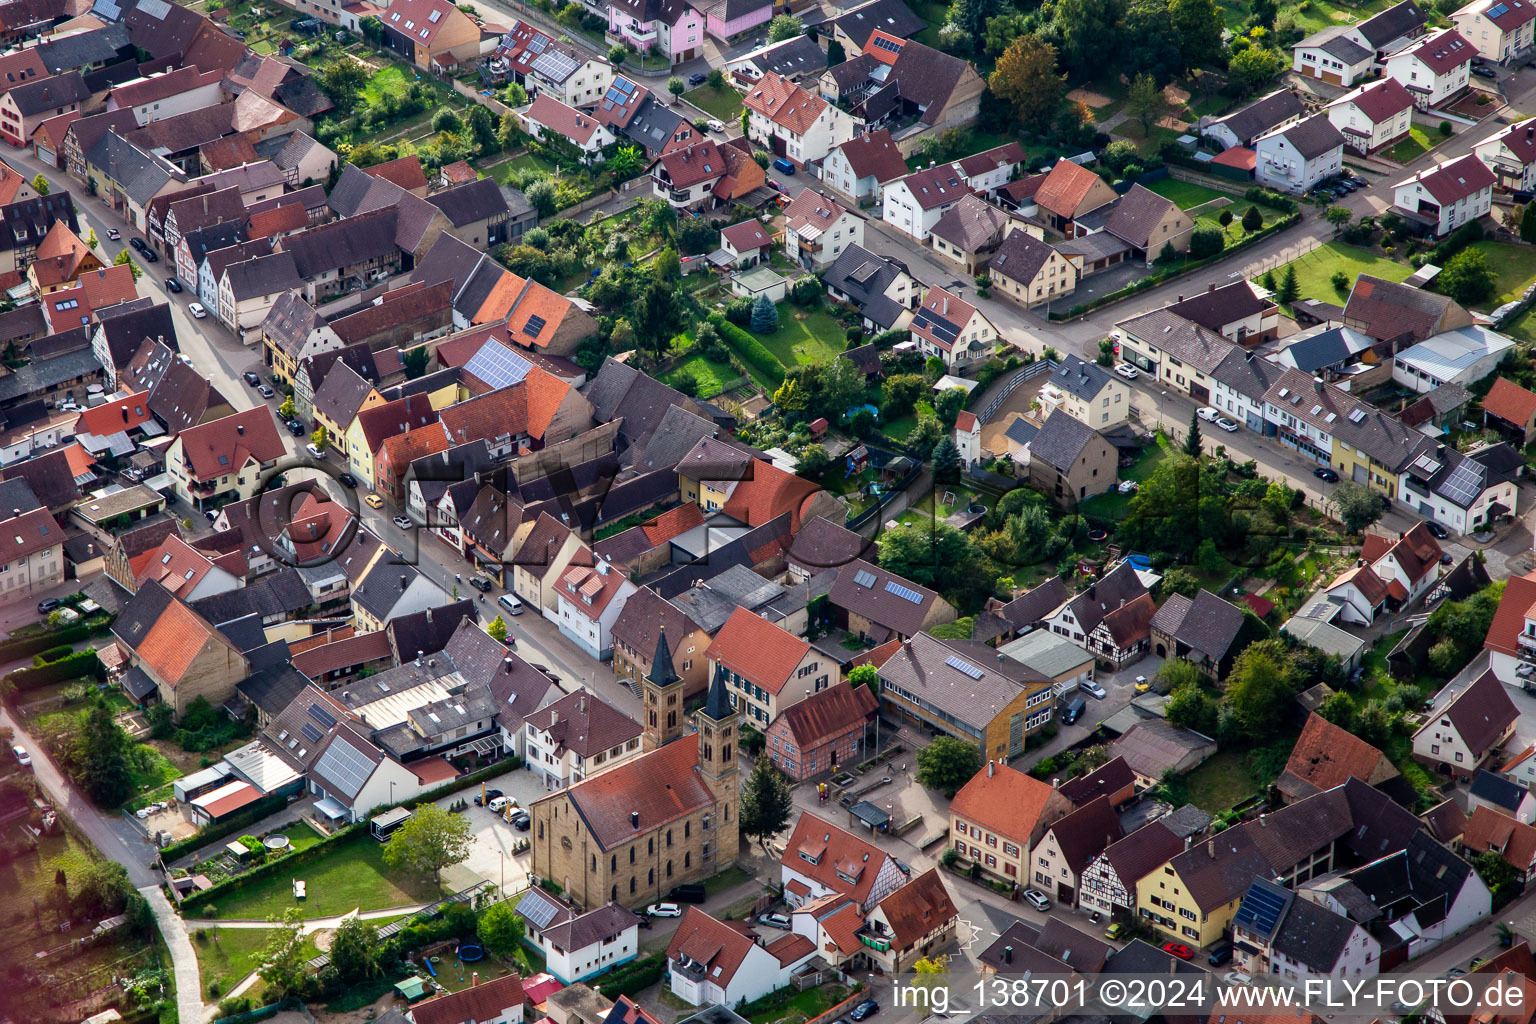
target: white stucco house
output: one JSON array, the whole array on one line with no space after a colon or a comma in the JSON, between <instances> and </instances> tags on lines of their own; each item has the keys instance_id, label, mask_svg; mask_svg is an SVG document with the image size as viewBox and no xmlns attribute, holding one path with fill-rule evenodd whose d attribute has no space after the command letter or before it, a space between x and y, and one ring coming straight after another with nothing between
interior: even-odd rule
<instances>
[{"instance_id":1,"label":"white stucco house","mask_svg":"<svg viewBox=\"0 0 1536 1024\"><path fill-rule=\"evenodd\" d=\"M696 906L688 906L667 949L671 993L691 1006L719 1004L730 1007L760 998L789 984L794 971L816 956L816 947L805 935L786 933L763 946L742 932L714 918Z\"/></svg>"},{"instance_id":2,"label":"white stucco house","mask_svg":"<svg viewBox=\"0 0 1536 1024\"><path fill-rule=\"evenodd\" d=\"M1447 28L1431 34L1388 56L1385 62L1387 75L1399 81L1414 95L1416 104L1421 111L1438 106L1466 89L1469 83L1471 63L1477 54L1475 46L1455 29Z\"/></svg>"},{"instance_id":3,"label":"white stucco house","mask_svg":"<svg viewBox=\"0 0 1536 1024\"><path fill-rule=\"evenodd\" d=\"M563 900L537 886L526 891L515 908L525 924L525 940L536 946L545 955L545 969L565 985L571 985L634 959L638 952L638 933L641 921L634 913L614 902L580 913Z\"/></svg>"},{"instance_id":4,"label":"white stucco house","mask_svg":"<svg viewBox=\"0 0 1536 1024\"><path fill-rule=\"evenodd\" d=\"M1415 108L1412 94L1396 79L1385 78L1355 90L1329 104L1326 110L1329 120L1342 133L1349 148L1358 153L1367 155L1394 144L1410 132L1412 114Z\"/></svg>"},{"instance_id":5,"label":"white stucco house","mask_svg":"<svg viewBox=\"0 0 1536 1024\"><path fill-rule=\"evenodd\" d=\"M850 114L774 72L770 71L750 87L742 102L749 114L747 134L751 140L769 149L775 156L785 157L799 165L823 161L833 148L851 139L855 133L855 122Z\"/></svg>"},{"instance_id":6,"label":"white stucco house","mask_svg":"<svg viewBox=\"0 0 1536 1024\"><path fill-rule=\"evenodd\" d=\"M1451 15L1451 20L1456 29L1476 47L1480 55L1490 60L1504 62L1524 53L1531 48L1536 27L1536 3L1531 0L1474 0Z\"/></svg>"},{"instance_id":7,"label":"white stucco house","mask_svg":"<svg viewBox=\"0 0 1536 1024\"><path fill-rule=\"evenodd\" d=\"M1394 186L1394 209L1421 225L1434 237L1444 236L1463 224L1490 213L1496 176L1486 163L1473 154L1467 154L1453 160L1428 168Z\"/></svg>"},{"instance_id":8,"label":"white stucco house","mask_svg":"<svg viewBox=\"0 0 1536 1024\"><path fill-rule=\"evenodd\" d=\"M562 633L594 657L604 661L612 656L612 627L629 596L638 589L624 574L602 559L597 559L594 566L573 566L564 573L557 587L557 622Z\"/></svg>"},{"instance_id":9,"label":"white stucco house","mask_svg":"<svg viewBox=\"0 0 1536 1024\"><path fill-rule=\"evenodd\" d=\"M1536 190L1536 118L1530 118L1504 127L1473 147L1473 153L1495 174L1497 187L1512 190Z\"/></svg>"},{"instance_id":10,"label":"white stucco house","mask_svg":"<svg viewBox=\"0 0 1536 1024\"><path fill-rule=\"evenodd\" d=\"M1299 194L1307 191L1324 179L1341 172L1344 137L1325 114L1316 114L1297 123L1262 136L1256 143L1255 179L1259 184L1281 191Z\"/></svg>"}]
</instances>

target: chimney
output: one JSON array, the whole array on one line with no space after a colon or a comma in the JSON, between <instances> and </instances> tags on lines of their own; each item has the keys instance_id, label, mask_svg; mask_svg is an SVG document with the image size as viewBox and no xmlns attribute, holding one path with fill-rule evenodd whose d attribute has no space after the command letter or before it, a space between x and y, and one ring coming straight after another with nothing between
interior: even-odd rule
<instances>
[{"instance_id":1,"label":"chimney","mask_svg":"<svg viewBox=\"0 0 1536 1024\"><path fill-rule=\"evenodd\" d=\"M559 712L551 710L551 727L559 724Z\"/></svg>"},{"instance_id":2,"label":"chimney","mask_svg":"<svg viewBox=\"0 0 1536 1024\"><path fill-rule=\"evenodd\" d=\"M1216 856L1215 849L1214 839L1212 839L1207 841L1207 849L1208 855L1211 860L1214 860Z\"/></svg>"},{"instance_id":3,"label":"chimney","mask_svg":"<svg viewBox=\"0 0 1536 1024\"><path fill-rule=\"evenodd\" d=\"M630 821L633 829L638 830L639 826L639 820L640 816L638 811L632 811L630 815Z\"/></svg>"},{"instance_id":4,"label":"chimney","mask_svg":"<svg viewBox=\"0 0 1536 1024\"><path fill-rule=\"evenodd\" d=\"M426 620L428 624L431 624L433 620L433 613L431 607L426 610Z\"/></svg>"},{"instance_id":5,"label":"chimney","mask_svg":"<svg viewBox=\"0 0 1536 1024\"><path fill-rule=\"evenodd\" d=\"M1322 378L1314 378L1313 383L1314 391L1318 394L1322 394L1324 385Z\"/></svg>"},{"instance_id":6,"label":"chimney","mask_svg":"<svg viewBox=\"0 0 1536 1024\"><path fill-rule=\"evenodd\" d=\"M1267 827L1266 817L1267 819L1267 814L1261 813L1258 818L1259 824L1262 829Z\"/></svg>"},{"instance_id":7,"label":"chimney","mask_svg":"<svg viewBox=\"0 0 1536 1024\"><path fill-rule=\"evenodd\" d=\"M94 554L94 542L88 542L88 554Z\"/></svg>"},{"instance_id":8,"label":"chimney","mask_svg":"<svg viewBox=\"0 0 1536 1024\"><path fill-rule=\"evenodd\" d=\"M1176 295L1176 302L1181 302L1184 300L1184 296L1181 294Z\"/></svg>"},{"instance_id":9,"label":"chimney","mask_svg":"<svg viewBox=\"0 0 1536 1024\"><path fill-rule=\"evenodd\" d=\"M509 656L503 660L503 667L504 673L509 674L513 671L513 659Z\"/></svg>"},{"instance_id":10,"label":"chimney","mask_svg":"<svg viewBox=\"0 0 1536 1024\"><path fill-rule=\"evenodd\" d=\"M995 773L995 761L989 759L987 766L987 774L989 778L993 777Z\"/></svg>"},{"instance_id":11,"label":"chimney","mask_svg":"<svg viewBox=\"0 0 1536 1024\"><path fill-rule=\"evenodd\" d=\"M418 668L422 666L424 654L424 651L418 649L416 656L415 663Z\"/></svg>"},{"instance_id":12,"label":"chimney","mask_svg":"<svg viewBox=\"0 0 1536 1024\"><path fill-rule=\"evenodd\" d=\"M579 701L579 714L586 715L586 695L583 691Z\"/></svg>"},{"instance_id":13,"label":"chimney","mask_svg":"<svg viewBox=\"0 0 1536 1024\"><path fill-rule=\"evenodd\" d=\"M1012 945L1006 945L1003 952L1004 956L1004 962L1011 965L1013 958L1013 949Z\"/></svg>"},{"instance_id":14,"label":"chimney","mask_svg":"<svg viewBox=\"0 0 1536 1024\"><path fill-rule=\"evenodd\" d=\"M1059 789L1061 781L1059 777L1052 777L1051 784L1053 789Z\"/></svg>"},{"instance_id":15,"label":"chimney","mask_svg":"<svg viewBox=\"0 0 1536 1024\"><path fill-rule=\"evenodd\" d=\"M1213 293L1217 287L1215 283L1210 283L1208 286L1208 293Z\"/></svg>"},{"instance_id":16,"label":"chimney","mask_svg":"<svg viewBox=\"0 0 1536 1024\"><path fill-rule=\"evenodd\" d=\"M472 972L472 987L478 987L478 971L474 971L476 972Z\"/></svg>"},{"instance_id":17,"label":"chimney","mask_svg":"<svg viewBox=\"0 0 1536 1024\"><path fill-rule=\"evenodd\" d=\"M409 584L409 577L405 574L400 574L400 584L402 592L406 590Z\"/></svg>"},{"instance_id":18,"label":"chimney","mask_svg":"<svg viewBox=\"0 0 1536 1024\"><path fill-rule=\"evenodd\" d=\"M237 434L243 438L244 432L244 424L236 424ZM125 418L126 416L126 410L125 412Z\"/></svg>"}]
</instances>

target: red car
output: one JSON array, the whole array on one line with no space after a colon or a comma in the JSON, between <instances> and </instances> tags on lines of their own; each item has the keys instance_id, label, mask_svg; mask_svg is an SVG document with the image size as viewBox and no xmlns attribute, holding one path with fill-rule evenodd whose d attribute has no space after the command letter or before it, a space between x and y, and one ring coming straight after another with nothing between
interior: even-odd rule
<instances>
[{"instance_id":1,"label":"red car","mask_svg":"<svg viewBox=\"0 0 1536 1024\"><path fill-rule=\"evenodd\" d=\"M1185 944L1171 941L1166 943L1161 947L1163 951L1182 960L1191 960L1193 956L1193 952L1191 948Z\"/></svg>"}]
</instances>

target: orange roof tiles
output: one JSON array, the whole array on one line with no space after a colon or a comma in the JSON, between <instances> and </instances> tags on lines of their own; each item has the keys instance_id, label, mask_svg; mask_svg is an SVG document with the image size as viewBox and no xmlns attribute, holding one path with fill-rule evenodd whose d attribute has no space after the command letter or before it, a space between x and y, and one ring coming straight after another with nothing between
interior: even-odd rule
<instances>
[{"instance_id":1,"label":"orange roof tiles","mask_svg":"<svg viewBox=\"0 0 1536 1024\"><path fill-rule=\"evenodd\" d=\"M157 677L167 685L174 687L180 682L207 641L213 640L233 649L233 645L213 628L209 623L179 600L173 599L152 626L138 646L136 653L141 661L152 669Z\"/></svg>"},{"instance_id":2,"label":"orange roof tiles","mask_svg":"<svg viewBox=\"0 0 1536 1024\"><path fill-rule=\"evenodd\" d=\"M905 45L905 40L880 29L874 29L865 45L863 53L886 65L894 65Z\"/></svg>"},{"instance_id":3,"label":"orange roof tiles","mask_svg":"<svg viewBox=\"0 0 1536 1024\"><path fill-rule=\"evenodd\" d=\"M702 511L696 503L685 503L657 516L640 527L649 542L654 546L664 543L702 524L704 520Z\"/></svg>"},{"instance_id":4,"label":"orange roof tiles","mask_svg":"<svg viewBox=\"0 0 1536 1024\"><path fill-rule=\"evenodd\" d=\"M827 101L801 88L771 70L750 87L742 102L747 109L760 114L797 135L805 134L828 107Z\"/></svg>"},{"instance_id":5,"label":"orange roof tiles","mask_svg":"<svg viewBox=\"0 0 1536 1024\"><path fill-rule=\"evenodd\" d=\"M691 742L677 742L628 760L544 799L570 799L601 849L605 851L631 841L636 829L631 824L631 813L638 813L640 830L653 831L717 802L698 771L699 744ZM669 780L670 787L656 786L656 779Z\"/></svg>"},{"instance_id":6,"label":"orange roof tiles","mask_svg":"<svg viewBox=\"0 0 1536 1024\"><path fill-rule=\"evenodd\" d=\"M786 472L760 460L754 460L750 463L752 471L750 478L735 482L722 511L750 526L760 526L786 513L792 514L792 529L799 530L801 514L808 499L820 491L820 487L813 482Z\"/></svg>"},{"instance_id":7,"label":"orange roof tiles","mask_svg":"<svg viewBox=\"0 0 1536 1024\"><path fill-rule=\"evenodd\" d=\"M439 420L455 446L482 439L489 439L510 433L513 437L528 432L527 386L521 382L443 409L439 412Z\"/></svg>"},{"instance_id":8,"label":"orange roof tiles","mask_svg":"<svg viewBox=\"0 0 1536 1024\"><path fill-rule=\"evenodd\" d=\"M1284 771L1321 790L1332 789L1354 777L1371 784L1381 781L1377 774L1384 756L1379 749L1314 713L1308 719L1292 751Z\"/></svg>"},{"instance_id":9,"label":"orange roof tiles","mask_svg":"<svg viewBox=\"0 0 1536 1024\"><path fill-rule=\"evenodd\" d=\"M1471 853L1481 853L1490 850L1498 851L1505 861L1520 871L1528 871L1536 861L1536 828L1484 805L1479 805L1468 818L1462 838L1463 845Z\"/></svg>"},{"instance_id":10,"label":"orange roof tiles","mask_svg":"<svg viewBox=\"0 0 1536 1024\"><path fill-rule=\"evenodd\" d=\"M958 912L936 868L932 868L895 891L880 902L879 907L894 936L893 945L902 948L910 947L957 918Z\"/></svg>"},{"instance_id":11,"label":"orange roof tiles","mask_svg":"<svg viewBox=\"0 0 1536 1024\"><path fill-rule=\"evenodd\" d=\"M426 177L419 158L413 154L363 169L366 174L389 181L405 190L424 189L427 185Z\"/></svg>"},{"instance_id":12,"label":"orange roof tiles","mask_svg":"<svg viewBox=\"0 0 1536 1024\"><path fill-rule=\"evenodd\" d=\"M157 547L141 554L129 562L136 583L141 586L148 580L155 580L172 593L184 596L192 591L213 568L213 564L205 554L191 547L177 535L171 534Z\"/></svg>"},{"instance_id":13,"label":"orange roof tiles","mask_svg":"<svg viewBox=\"0 0 1536 1024\"><path fill-rule=\"evenodd\" d=\"M697 906L689 905L667 949L667 958L673 962L680 956L687 956L703 965L710 982L723 990L729 985L754 946L754 941L744 933L714 918Z\"/></svg>"},{"instance_id":14,"label":"orange roof tiles","mask_svg":"<svg viewBox=\"0 0 1536 1024\"><path fill-rule=\"evenodd\" d=\"M776 695L780 693L810 649L809 643L742 607L737 607L719 631L706 652L707 657Z\"/></svg>"},{"instance_id":15,"label":"orange roof tiles","mask_svg":"<svg viewBox=\"0 0 1536 1024\"><path fill-rule=\"evenodd\" d=\"M200 481L212 480L239 470L249 459L259 463L275 460L286 452L270 410L264 405L184 430L177 439L189 470Z\"/></svg>"},{"instance_id":16,"label":"orange roof tiles","mask_svg":"<svg viewBox=\"0 0 1536 1024\"><path fill-rule=\"evenodd\" d=\"M800 814L779 862L795 873L811 879L823 887L845 895L866 906L870 901L871 890L888 856L884 851L860 837L810 812Z\"/></svg>"},{"instance_id":17,"label":"orange roof tiles","mask_svg":"<svg viewBox=\"0 0 1536 1024\"><path fill-rule=\"evenodd\" d=\"M1482 403L1483 411L1522 428L1529 424L1536 415L1536 394L1503 377L1497 377Z\"/></svg>"},{"instance_id":18,"label":"orange roof tiles","mask_svg":"<svg viewBox=\"0 0 1536 1024\"><path fill-rule=\"evenodd\" d=\"M603 572L596 567L576 566L567 571L561 580L561 593L569 599L574 610L593 620L597 620L623 587L627 580L623 573L608 565Z\"/></svg>"},{"instance_id":19,"label":"orange roof tiles","mask_svg":"<svg viewBox=\"0 0 1536 1024\"><path fill-rule=\"evenodd\" d=\"M1027 845L1031 845L1031 837L1054 790L1049 784L1033 778L1004 764L990 762L956 793L950 812L955 816Z\"/></svg>"},{"instance_id":20,"label":"orange roof tiles","mask_svg":"<svg viewBox=\"0 0 1536 1024\"><path fill-rule=\"evenodd\" d=\"M248 226L248 238L252 240L286 234L301 230L308 226L308 214L302 203L290 203L251 214Z\"/></svg>"},{"instance_id":21,"label":"orange roof tiles","mask_svg":"<svg viewBox=\"0 0 1536 1024\"><path fill-rule=\"evenodd\" d=\"M535 281L529 280L508 312L508 326L510 339L526 347L547 349L572 305L570 300ZM543 320L543 327L529 322L535 316Z\"/></svg>"},{"instance_id":22,"label":"orange roof tiles","mask_svg":"<svg viewBox=\"0 0 1536 1024\"><path fill-rule=\"evenodd\" d=\"M129 430L153 418L148 408L148 392L144 391L83 411L76 421L75 432L106 436Z\"/></svg>"},{"instance_id":23,"label":"orange roof tiles","mask_svg":"<svg viewBox=\"0 0 1536 1024\"><path fill-rule=\"evenodd\" d=\"M1080 206L1095 183L1102 180L1091 171L1069 160L1059 160L1050 171L1035 196L1038 205L1049 212L1064 218L1072 218L1078 214Z\"/></svg>"},{"instance_id":24,"label":"orange roof tiles","mask_svg":"<svg viewBox=\"0 0 1536 1024\"><path fill-rule=\"evenodd\" d=\"M71 444L63 449L63 451L71 474L77 478L91 473L96 460L79 444Z\"/></svg>"},{"instance_id":25,"label":"orange roof tiles","mask_svg":"<svg viewBox=\"0 0 1536 1024\"><path fill-rule=\"evenodd\" d=\"M449 438L441 423L433 423L385 439L377 454L375 468L376 475L385 480L403 475L411 462L422 457L446 451L450 446Z\"/></svg>"}]
</instances>

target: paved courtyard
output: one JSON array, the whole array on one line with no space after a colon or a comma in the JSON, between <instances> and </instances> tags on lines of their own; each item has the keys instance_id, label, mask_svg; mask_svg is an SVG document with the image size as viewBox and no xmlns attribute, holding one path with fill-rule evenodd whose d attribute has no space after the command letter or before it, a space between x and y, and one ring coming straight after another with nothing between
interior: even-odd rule
<instances>
[{"instance_id":1,"label":"paved courtyard","mask_svg":"<svg viewBox=\"0 0 1536 1024\"><path fill-rule=\"evenodd\" d=\"M501 886L506 893L516 893L527 886L530 854L526 852L515 854L512 849L516 840L529 838L530 833L520 831L501 817L473 803L480 793L479 787L450 795L435 802L445 808L462 798L471 804L462 814L470 821L475 842L468 859L445 872L446 882L457 890L482 881ZM498 789L524 809L546 794L543 786L528 770L520 768L490 780L485 785L486 790Z\"/></svg>"}]
</instances>

